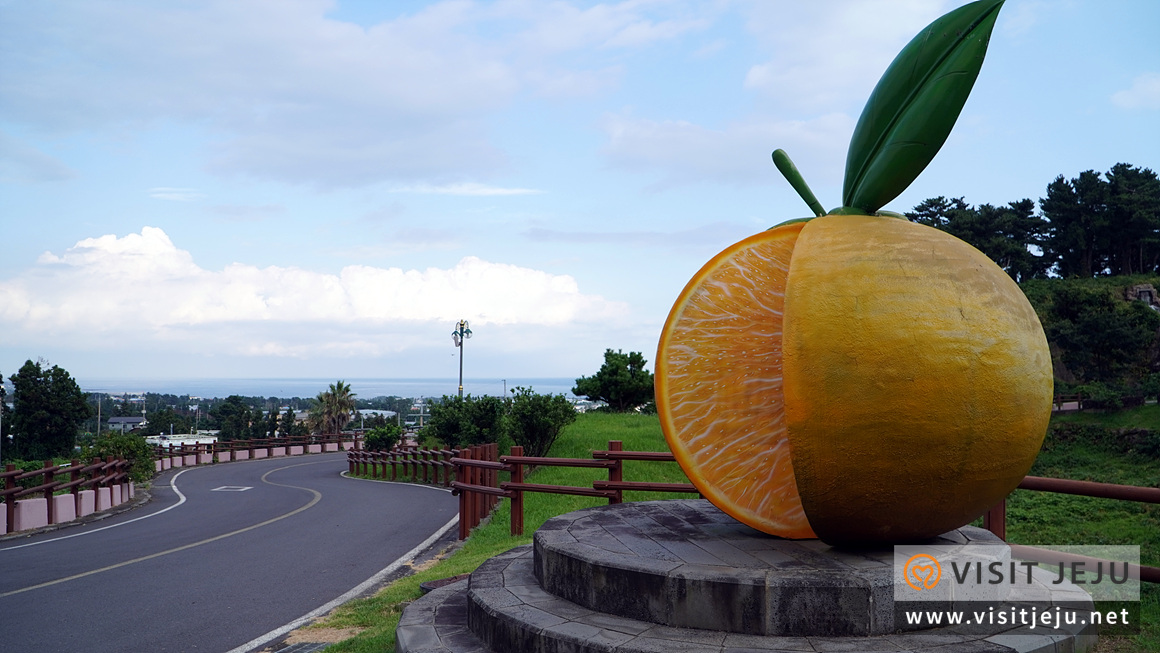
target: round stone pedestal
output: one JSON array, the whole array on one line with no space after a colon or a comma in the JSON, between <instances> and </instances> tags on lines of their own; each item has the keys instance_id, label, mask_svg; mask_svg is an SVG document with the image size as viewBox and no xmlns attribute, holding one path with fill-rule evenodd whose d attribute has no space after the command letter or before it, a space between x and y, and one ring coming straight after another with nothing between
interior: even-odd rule
<instances>
[{"instance_id":1,"label":"round stone pedestal","mask_svg":"<svg viewBox=\"0 0 1160 653\"><path fill-rule=\"evenodd\" d=\"M600 509L578 511L549 520L535 534L535 575L544 590L593 610L684 628L708 628L746 634L796 636L857 636L889 634L903 629L894 619L893 547L868 550L839 550L816 540L787 540L764 534L736 521L703 499L627 503ZM966 527L931 540L930 544L943 546L972 543L996 545L996 559L1010 552L996 536L982 529Z\"/></svg>"},{"instance_id":2,"label":"round stone pedestal","mask_svg":"<svg viewBox=\"0 0 1160 653\"><path fill-rule=\"evenodd\" d=\"M668 500L630 503L582 510L551 519L536 532L533 546L514 549L485 562L464 582L435 590L405 609L396 634L399 653L611 653L733 653L809 651L941 651L946 653L1087 651L1095 642L1096 627L1087 625L1044 633L1001 624L939 627L918 630L895 617L893 586L894 548L876 551L835 549L818 541L789 541L763 534L739 523L705 501ZM992 542L999 557L1010 550L985 530L965 527L930 542L944 546ZM953 607L935 603L922 608L937 611Z\"/></svg>"}]
</instances>

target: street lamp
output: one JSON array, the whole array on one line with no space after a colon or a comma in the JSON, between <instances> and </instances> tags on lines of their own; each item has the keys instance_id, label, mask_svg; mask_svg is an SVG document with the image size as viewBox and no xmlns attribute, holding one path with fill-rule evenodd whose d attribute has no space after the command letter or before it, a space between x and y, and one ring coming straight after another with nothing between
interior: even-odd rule
<instances>
[{"instance_id":1,"label":"street lamp","mask_svg":"<svg viewBox=\"0 0 1160 653\"><path fill-rule=\"evenodd\" d=\"M463 346L465 340L471 338L472 333L466 320L460 320L452 334L455 347L459 348L460 352L459 379L459 397L462 398L463 394Z\"/></svg>"}]
</instances>

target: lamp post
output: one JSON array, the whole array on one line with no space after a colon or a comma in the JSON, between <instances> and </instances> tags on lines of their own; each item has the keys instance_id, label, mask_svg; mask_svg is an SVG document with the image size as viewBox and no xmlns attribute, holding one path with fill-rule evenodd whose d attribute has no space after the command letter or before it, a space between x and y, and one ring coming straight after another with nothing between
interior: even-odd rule
<instances>
[{"instance_id":1,"label":"lamp post","mask_svg":"<svg viewBox=\"0 0 1160 653\"><path fill-rule=\"evenodd\" d=\"M459 386L458 390L460 399L463 395L463 349L464 341L472 336L472 332L470 329L466 320L460 320L452 334L454 344L460 351L459 380Z\"/></svg>"}]
</instances>

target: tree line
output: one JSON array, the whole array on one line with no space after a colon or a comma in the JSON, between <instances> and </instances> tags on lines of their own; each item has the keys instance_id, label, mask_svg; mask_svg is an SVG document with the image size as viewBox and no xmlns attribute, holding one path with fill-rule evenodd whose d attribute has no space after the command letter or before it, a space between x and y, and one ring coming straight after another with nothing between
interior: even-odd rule
<instances>
[{"instance_id":1,"label":"tree line","mask_svg":"<svg viewBox=\"0 0 1160 653\"><path fill-rule=\"evenodd\" d=\"M983 204L973 208L962 198L937 197L925 200L905 215L909 220L941 229L973 245L1003 268L1019 284L1038 315L1050 345L1057 394L1083 393L1087 405L1113 408L1160 395L1160 312L1155 291L1160 285L1160 181L1153 170L1119 162L1104 174L1089 169L1070 179L1060 175L1046 187L1046 194L1037 203L1025 198L1000 207Z\"/></svg>"},{"instance_id":2,"label":"tree line","mask_svg":"<svg viewBox=\"0 0 1160 653\"><path fill-rule=\"evenodd\" d=\"M999 207L986 204L972 206L962 197L949 199L943 196L927 199L905 214L910 221L941 229L971 244L993 260L1018 282L1034 278L1058 277L1063 278L1149 274L1160 272L1160 180L1153 170L1119 162L1104 174L1089 169L1069 179L1061 175L1047 185L1045 195L1037 203L1026 197Z\"/></svg>"}]
</instances>

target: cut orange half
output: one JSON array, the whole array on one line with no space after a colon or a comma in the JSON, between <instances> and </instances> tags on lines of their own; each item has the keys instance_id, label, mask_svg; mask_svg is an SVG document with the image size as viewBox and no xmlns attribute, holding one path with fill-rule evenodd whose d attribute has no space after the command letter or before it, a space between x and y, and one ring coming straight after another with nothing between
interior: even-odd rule
<instances>
[{"instance_id":1,"label":"cut orange half","mask_svg":"<svg viewBox=\"0 0 1160 653\"><path fill-rule=\"evenodd\" d=\"M705 265L682 291L666 322L655 361L657 406L666 440L685 473L704 496L729 515L761 531L788 538L818 537L829 544L899 543L934 537L970 522L1012 491L1032 466L1050 417L1053 384L1050 351L1034 310L1011 277L979 251L942 231L890 217L830 215L765 231L729 247Z\"/></svg>"},{"instance_id":2,"label":"cut orange half","mask_svg":"<svg viewBox=\"0 0 1160 653\"><path fill-rule=\"evenodd\" d=\"M789 538L811 538L815 536L806 518L796 484L785 418L782 347L784 302L791 255L804 223L794 223L760 233L737 243L711 259L685 287L669 315L662 334L655 363L657 406L666 440L677 461L701 493L725 513L761 531Z\"/></svg>"}]
</instances>

